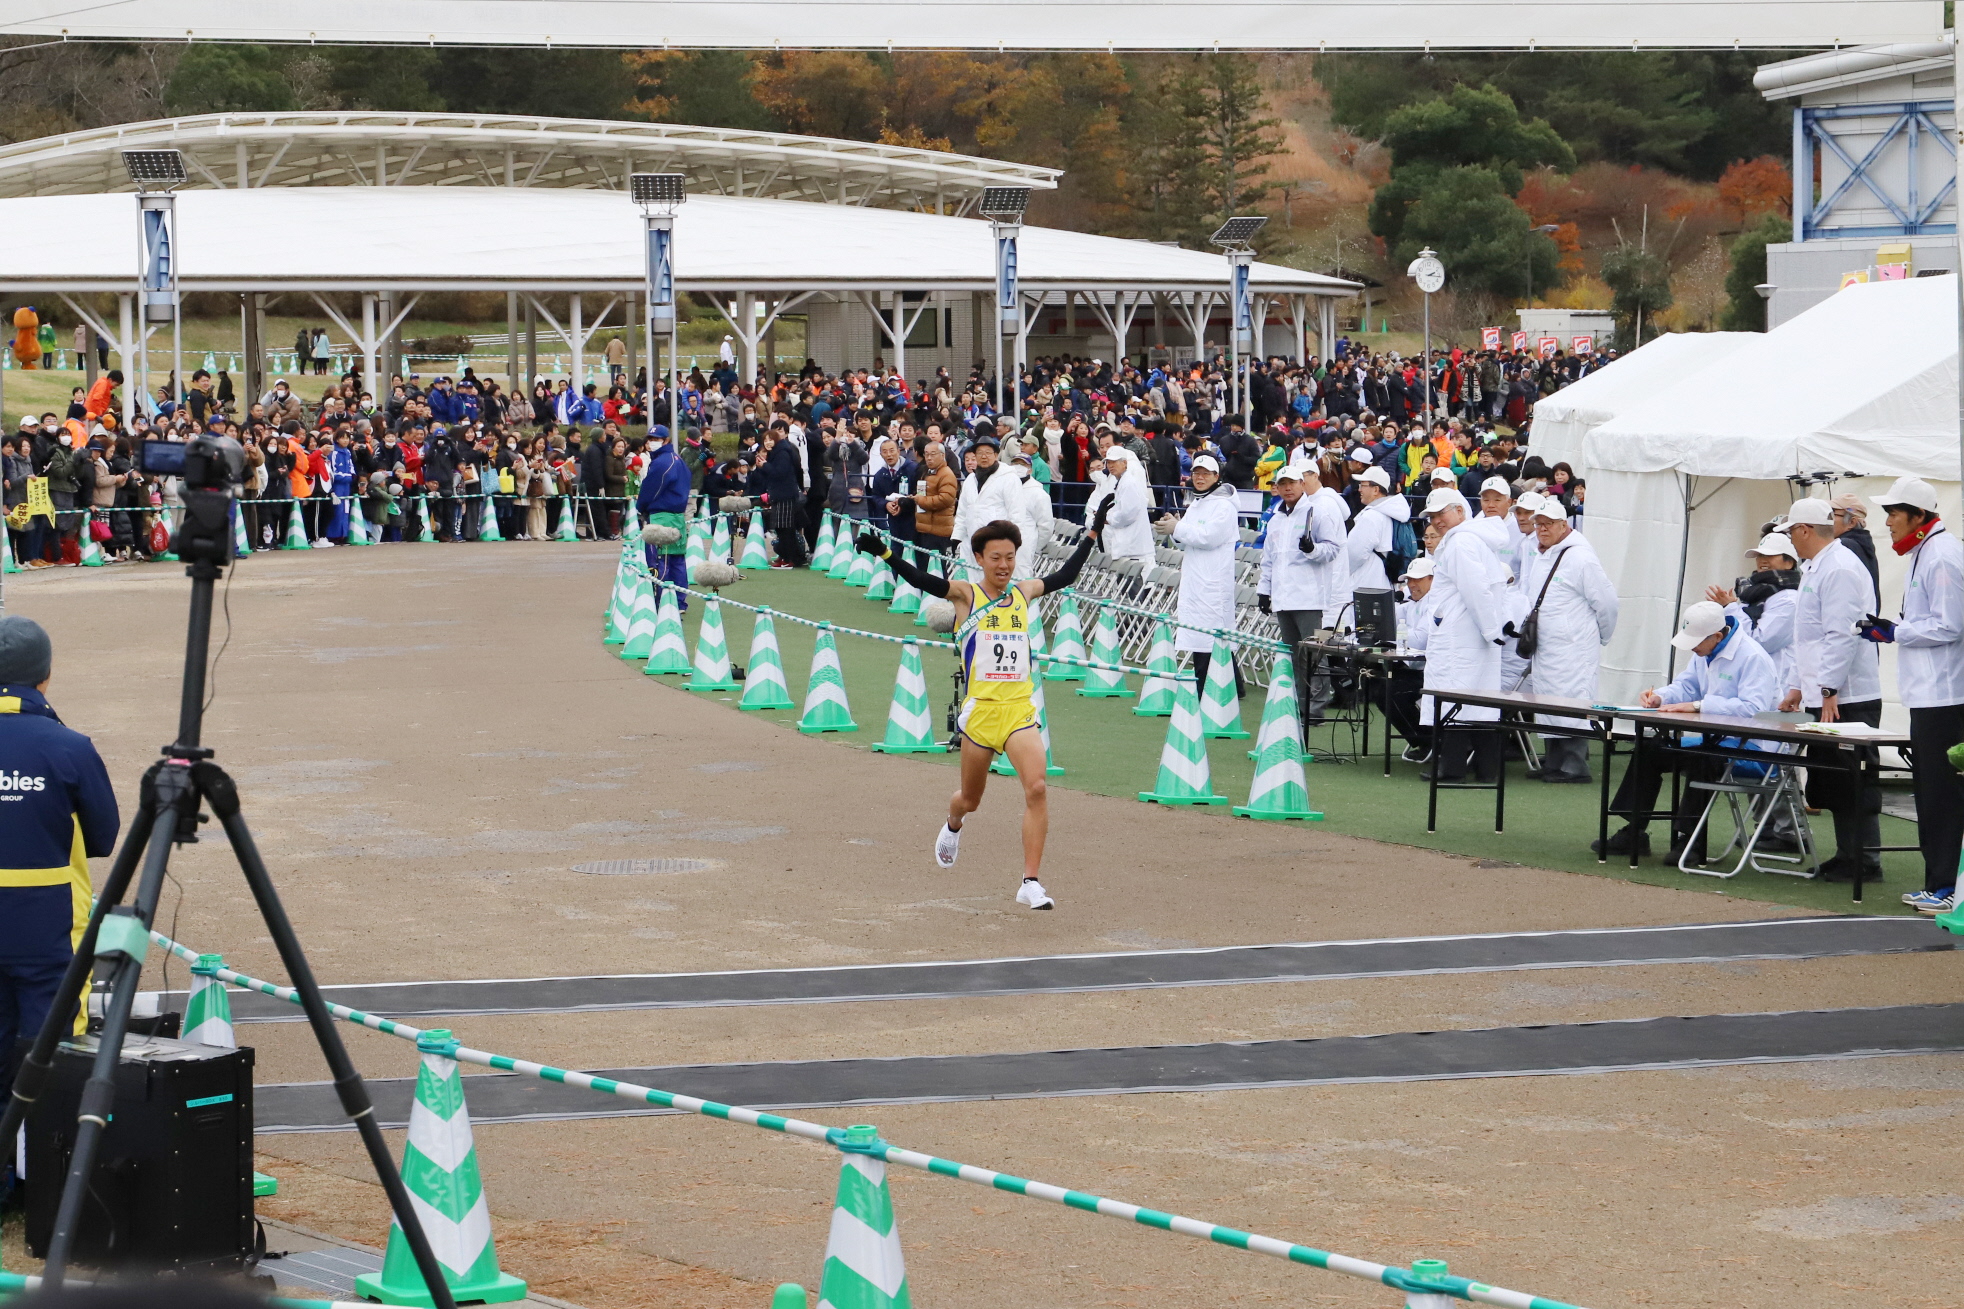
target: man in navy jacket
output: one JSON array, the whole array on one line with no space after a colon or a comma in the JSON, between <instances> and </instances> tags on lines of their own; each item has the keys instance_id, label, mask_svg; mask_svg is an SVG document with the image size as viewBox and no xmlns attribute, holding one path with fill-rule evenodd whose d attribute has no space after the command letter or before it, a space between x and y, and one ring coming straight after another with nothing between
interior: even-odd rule
<instances>
[{"instance_id":1,"label":"man in navy jacket","mask_svg":"<svg viewBox=\"0 0 1964 1309\"><path fill-rule=\"evenodd\" d=\"M0 987L0 1058L6 1070L0 1084L12 1086L11 1056L17 1039L39 1031L91 911L92 886L88 858L110 856L120 825L117 802L103 761L88 738L62 725L45 697L52 663L52 645L45 631L29 618L0 617L0 864Z\"/></svg>"}]
</instances>

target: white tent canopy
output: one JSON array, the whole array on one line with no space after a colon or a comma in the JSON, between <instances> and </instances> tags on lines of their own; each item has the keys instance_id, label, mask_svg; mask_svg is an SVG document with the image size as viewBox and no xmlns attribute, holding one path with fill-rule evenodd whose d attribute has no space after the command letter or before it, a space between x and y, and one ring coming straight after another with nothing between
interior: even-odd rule
<instances>
[{"instance_id":1,"label":"white tent canopy","mask_svg":"<svg viewBox=\"0 0 1964 1309\"><path fill-rule=\"evenodd\" d=\"M1727 353L1619 411L1587 432L1577 472L1588 480L1586 527L1623 599L1622 623L1604 658L1604 695L1619 702L1666 678L1676 608L1703 598L1708 585L1726 585L1751 567L1743 552L1757 540L1759 527L1804 494L1878 495L1899 475L1920 475L1937 485L1946 523L1959 522L1957 284L1947 277L1852 286L1770 333L1713 348ZM1889 547L1879 511L1871 510L1869 523L1881 549L1881 612L1898 612L1904 569ZM1893 702L1893 651L1884 650L1884 697ZM1599 375L1606 378L1630 364L1623 361Z\"/></svg>"},{"instance_id":2,"label":"white tent canopy","mask_svg":"<svg viewBox=\"0 0 1964 1309\"><path fill-rule=\"evenodd\" d=\"M1013 0L933 0L900 6L863 0L349 0L326 6L294 0L114 0L80 7L69 0L0 0L0 34L172 41L258 41L671 48L1144 49L1185 49L1664 48L1815 48L1865 43L1933 40L1943 32L1943 0L1519 0L1506 6L1479 0L1229 0L1210 6L1143 6L1111 0L1071 0L1035 5Z\"/></svg>"},{"instance_id":3,"label":"white tent canopy","mask_svg":"<svg viewBox=\"0 0 1964 1309\"><path fill-rule=\"evenodd\" d=\"M1580 471L1585 465L1584 442L1591 431L1660 390L1727 357L1759 334L1751 333L1682 333L1660 336L1536 404L1531 432L1531 451L1550 466L1563 461Z\"/></svg>"}]
</instances>

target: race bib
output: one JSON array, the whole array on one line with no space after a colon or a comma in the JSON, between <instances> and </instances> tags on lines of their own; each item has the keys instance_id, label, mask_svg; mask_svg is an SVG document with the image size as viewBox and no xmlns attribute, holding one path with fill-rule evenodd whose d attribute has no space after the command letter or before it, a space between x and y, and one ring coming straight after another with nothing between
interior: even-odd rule
<instances>
[{"instance_id":1,"label":"race bib","mask_svg":"<svg viewBox=\"0 0 1964 1309\"><path fill-rule=\"evenodd\" d=\"M976 663L980 671L980 679L989 682L1020 682L1028 679L1028 639L1026 633L983 633L977 637Z\"/></svg>"}]
</instances>

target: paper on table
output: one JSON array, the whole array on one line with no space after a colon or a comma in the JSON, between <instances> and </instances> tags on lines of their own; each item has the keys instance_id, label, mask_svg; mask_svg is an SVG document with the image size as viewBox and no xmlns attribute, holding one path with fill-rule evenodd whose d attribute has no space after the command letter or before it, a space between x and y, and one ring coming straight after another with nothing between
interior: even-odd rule
<instances>
[{"instance_id":1,"label":"paper on table","mask_svg":"<svg viewBox=\"0 0 1964 1309\"><path fill-rule=\"evenodd\" d=\"M1824 723L1815 722L1796 726L1797 731L1852 737L1871 737L1897 734L1885 729L1857 722L1846 722Z\"/></svg>"}]
</instances>

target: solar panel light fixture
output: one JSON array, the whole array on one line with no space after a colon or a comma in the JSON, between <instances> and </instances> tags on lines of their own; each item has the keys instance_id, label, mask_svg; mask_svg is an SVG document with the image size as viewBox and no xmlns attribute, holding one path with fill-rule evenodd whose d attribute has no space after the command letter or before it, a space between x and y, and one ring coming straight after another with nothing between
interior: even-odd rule
<instances>
[{"instance_id":1,"label":"solar panel light fixture","mask_svg":"<svg viewBox=\"0 0 1964 1309\"><path fill-rule=\"evenodd\" d=\"M1230 216L1210 238L1210 243L1231 250L1245 249L1249 241L1268 221L1267 216Z\"/></svg>"},{"instance_id":2,"label":"solar panel light fixture","mask_svg":"<svg viewBox=\"0 0 1964 1309\"><path fill-rule=\"evenodd\" d=\"M633 201L640 206L672 206L685 202L687 195L687 173L637 173L630 176L630 190Z\"/></svg>"},{"instance_id":3,"label":"solar panel light fixture","mask_svg":"<svg viewBox=\"0 0 1964 1309\"><path fill-rule=\"evenodd\" d=\"M177 184L186 181L188 176L182 153L175 149L158 150L128 150L122 152L122 159L131 179L141 187L149 183Z\"/></svg>"},{"instance_id":4,"label":"solar panel light fixture","mask_svg":"<svg viewBox=\"0 0 1964 1309\"><path fill-rule=\"evenodd\" d=\"M989 186L984 188L979 206L979 212L986 218L1011 221L1020 220L1027 207L1031 194L1031 187Z\"/></svg>"}]
</instances>

